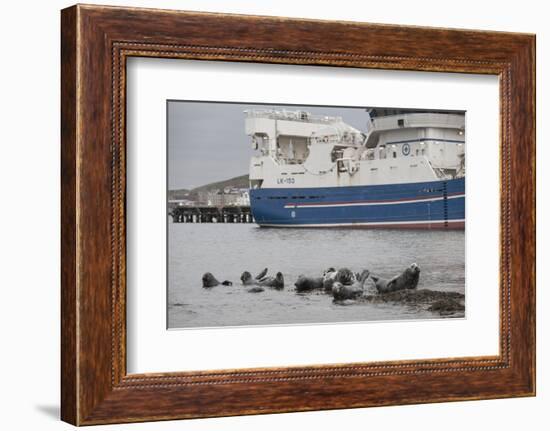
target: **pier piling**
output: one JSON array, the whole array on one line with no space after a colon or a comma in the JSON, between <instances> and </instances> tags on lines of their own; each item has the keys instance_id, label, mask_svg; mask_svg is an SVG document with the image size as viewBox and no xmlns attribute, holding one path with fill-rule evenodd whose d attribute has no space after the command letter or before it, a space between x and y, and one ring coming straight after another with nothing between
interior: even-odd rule
<instances>
[{"instance_id":1,"label":"pier piling","mask_svg":"<svg viewBox=\"0 0 550 431\"><path fill-rule=\"evenodd\" d=\"M173 223L253 223L254 220L249 206L226 206L222 207L210 206L176 206L169 206L168 214L171 218Z\"/></svg>"}]
</instances>

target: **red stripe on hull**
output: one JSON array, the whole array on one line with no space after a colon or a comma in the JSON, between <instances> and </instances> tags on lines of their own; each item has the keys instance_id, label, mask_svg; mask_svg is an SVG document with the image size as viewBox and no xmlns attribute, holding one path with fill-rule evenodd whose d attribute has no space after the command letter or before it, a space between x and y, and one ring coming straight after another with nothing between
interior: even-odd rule
<instances>
[{"instance_id":1,"label":"red stripe on hull","mask_svg":"<svg viewBox=\"0 0 550 431\"><path fill-rule=\"evenodd\" d=\"M330 229L389 229L414 230L465 230L465 221L454 221L452 222L444 222L422 223L415 223L413 222L405 224L381 224L365 225L355 224L343 225L341 224L316 226L314 225L272 225L266 224L264 225L260 224L260 227L276 228L302 228L319 229L323 228Z\"/></svg>"},{"instance_id":2,"label":"red stripe on hull","mask_svg":"<svg viewBox=\"0 0 550 431\"><path fill-rule=\"evenodd\" d=\"M396 224L372 225L351 225L346 227L357 229L390 229L413 230L465 230L465 222L448 222L446 226L444 222L435 222L433 223L426 223Z\"/></svg>"},{"instance_id":3,"label":"red stripe on hull","mask_svg":"<svg viewBox=\"0 0 550 431\"><path fill-rule=\"evenodd\" d=\"M292 207L296 206L305 207L311 207L331 205L346 205L369 204L392 204L409 202L413 203L416 201L422 201L430 199L439 200L443 200L445 196L441 195L436 196L424 196L411 198L407 198L392 200L378 200L356 201L348 201L326 202L317 202L313 203L303 202L289 203L284 206ZM465 196L464 192L456 192L454 193L449 193L446 197L451 198L457 196Z\"/></svg>"}]
</instances>

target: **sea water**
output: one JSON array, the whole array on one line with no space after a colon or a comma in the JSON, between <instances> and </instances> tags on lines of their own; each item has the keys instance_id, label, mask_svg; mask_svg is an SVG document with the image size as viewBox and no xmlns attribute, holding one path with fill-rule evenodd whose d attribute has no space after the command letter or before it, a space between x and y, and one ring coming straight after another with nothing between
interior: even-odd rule
<instances>
[{"instance_id":1,"label":"sea water","mask_svg":"<svg viewBox=\"0 0 550 431\"><path fill-rule=\"evenodd\" d=\"M396 230L277 228L261 228L254 224L174 223L168 221L168 328L185 328L263 325L277 325L443 318L439 314L407 305L359 303L345 306L333 303L331 296L320 292L298 294L294 289L294 283L300 274L320 277L325 269L346 267L358 272L367 269L378 276L389 278L400 273L414 261L421 269L418 289L465 292L465 231ZM268 289L260 293L248 293L240 281L240 274L247 269L254 276L266 266L273 277L279 271L284 274L285 288L281 291ZM202 274L210 271L219 281L232 280L233 286L219 286L208 289L202 287Z\"/></svg>"}]
</instances>

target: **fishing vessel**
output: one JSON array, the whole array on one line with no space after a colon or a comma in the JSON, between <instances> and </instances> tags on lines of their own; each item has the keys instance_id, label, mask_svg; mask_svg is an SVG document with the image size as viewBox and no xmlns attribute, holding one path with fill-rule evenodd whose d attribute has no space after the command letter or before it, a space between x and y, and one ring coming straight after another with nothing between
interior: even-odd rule
<instances>
[{"instance_id":1,"label":"fishing vessel","mask_svg":"<svg viewBox=\"0 0 550 431\"><path fill-rule=\"evenodd\" d=\"M365 132L344 122L341 117L317 115L301 110L245 110L245 132L251 139L255 153L250 162L250 201L251 211L257 224L268 227L351 227L376 228L465 229L465 115L457 113L379 109L365 110L366 118Z\"/></svg>"}]
</instances>

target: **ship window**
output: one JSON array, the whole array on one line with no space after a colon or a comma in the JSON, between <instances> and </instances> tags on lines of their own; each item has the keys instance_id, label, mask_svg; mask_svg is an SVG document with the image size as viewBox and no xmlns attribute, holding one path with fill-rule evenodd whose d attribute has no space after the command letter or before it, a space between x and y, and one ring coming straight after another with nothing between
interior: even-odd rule
<instances>
[{"instance_id":1,"label":"ship window","mask_svg":"<svg viewBox=\"0 0 550 431\"><path fill-rule=\"evenodd\" d=\"M404 119L398 119L397 121L397 125L400 127L404 127Z\"/></svg>"}]
</instances>

